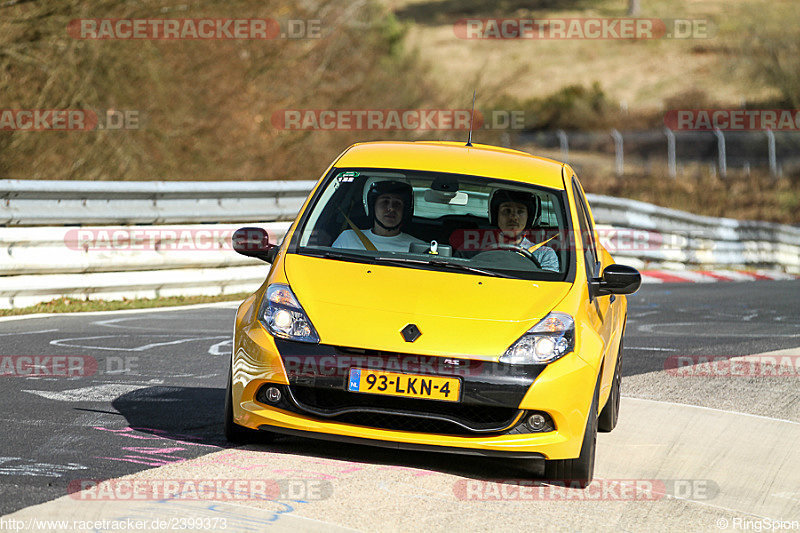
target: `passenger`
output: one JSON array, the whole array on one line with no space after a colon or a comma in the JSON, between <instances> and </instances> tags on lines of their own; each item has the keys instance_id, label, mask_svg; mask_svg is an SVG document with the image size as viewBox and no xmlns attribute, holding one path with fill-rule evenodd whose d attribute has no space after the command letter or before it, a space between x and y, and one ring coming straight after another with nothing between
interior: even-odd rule
<instances>
[{"instance_id":1,"label":"passenger","mask_svg":"<svg viewBox=\"0 0 800 533\"><path fill-rule=\"evenodd\" d=\"M393 251L408 252L412 243L424 243L420 240L401 232L402 227L412 219L413 213L413 188L407 183L396 181L383 181L372 183L367 194L368 214L372 223L372 228L363 232L347 220L351 227L340 234L331 246L335 248L360 249L374 251Z\"/></svg>"},{"instance_id":2,"label":"passenger","mask_svg":"<svg viewBox=\"0 0 800 533\"><path fill-rule=\"evenodd\" d=\"M497 190L492 196L490 203L490 221L500 229L498 240L500 245L510 245L517 246L529 251L538 262L543 270L559 272L559 258L553 249L543 244L538 246L527 238L526 234L531 228L534 221L539 215L540 204L532 194L520 191L506 190Z\"/></svg>"}]
</instances>

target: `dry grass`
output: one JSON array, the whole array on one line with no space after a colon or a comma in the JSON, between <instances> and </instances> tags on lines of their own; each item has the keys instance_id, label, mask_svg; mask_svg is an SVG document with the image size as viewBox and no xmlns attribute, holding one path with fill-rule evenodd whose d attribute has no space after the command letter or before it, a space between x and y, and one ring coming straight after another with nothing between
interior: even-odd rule
<instances>
[{"instance_id":1,"label":"dry grass","mask_svg":"<svg viewBox=\"0 0 800 533\"><path fill-rule=\"evenodd\" d=\"M152 308L178 306L231 301L238 302L244 300L250 293L233 294L214 296L180 296L151 299L115 300L83 300L67 298L61 298L29 307L10 309L0 309L0 316L12 316L43 313L88 312Z\"/></svg>"},{"instance_id":2,"label":"dry grass","mask_svg":"<svg viewBox=\"0 0 800 533\"><path fill-rule=\"evenodd\" d=\"M557 2L540 1L518 2L456 2L452 0L383 0L397 12L400 19L414 22L407 40L432 66L433 78L455 94L471 93L473 86L483 89L484 101L492 99L497 91L521 100L549 95L565 85L591 85L596 80L612 100L619 102L632 112L660 110L668 97L700 90L707 93L710 101L739 106L742 101L760 101L776 97L777 90L751 78L735 56L743 37L742 33L753 12L771 13L787 27L786 13L793 9L791 20L798 21L798 11L791 1L743 0L714 0L701 2L689 0L649 0L642 3L641 17L669 19L712 19L716 30L709 39L596 40L465 40L456 38L452 24L461 17L499 16L533 18L559 17L626 17L626 0L592 0ZM502 9L499 4L507 4L514 9ZM788 9L777 10L779 4Z\"/></svg>"},{"instance_id":3,"label":"dry grass","mask_svg":"<svg viewBox=\"0 0 800 533\"><path fill-rule=\"evenodd\" d=\"M50 132L0 132L0 176L31 179L314 179L345 146L364 138L363 132L288 132L271 127L271 114L285 108L409 108L432 100L422 72L399 49L400 29L389 12L370 0L349 3L327 0L294 3L287 0L256 1L252 0L187 0L168 9L161 0L102 0L87 2L80 0L40 1L0 8L0 108L73 108L139 110L143 118L139 131ZM68 21L79 18L194 18L201 17L322 19L322 39L305 39L185 41L75 40L66 33Z\"/></svg>"}]
</instances>

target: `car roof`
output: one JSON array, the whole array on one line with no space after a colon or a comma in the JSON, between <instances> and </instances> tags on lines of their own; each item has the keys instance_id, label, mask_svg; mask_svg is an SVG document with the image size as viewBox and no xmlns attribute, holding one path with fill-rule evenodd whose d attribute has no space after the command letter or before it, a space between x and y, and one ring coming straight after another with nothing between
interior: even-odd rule
<instances>
[{"instance_id":1,"label":"car roof","mask_svg":"<svg viewBox=\"0 0 800 533\"><path fill-rule=\"evenodd\" d=\"M339 168L350 167L398 169L447 172L504 179L559 189L564 189L562 174L563 163L516 150L488 145L474 144L469 147L460 142L438 141L392 141L388 142L369 142L353 144L340 158L335 165Z\"/></svg>"}]
</instances>

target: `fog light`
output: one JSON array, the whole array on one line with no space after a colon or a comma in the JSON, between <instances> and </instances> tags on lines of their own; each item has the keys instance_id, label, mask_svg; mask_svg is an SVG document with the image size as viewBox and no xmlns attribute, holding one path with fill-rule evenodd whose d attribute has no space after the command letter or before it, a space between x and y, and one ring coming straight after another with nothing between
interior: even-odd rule
<instances>
[{"instance_id":1,"label":"fog light","mask_svg":"<svg viewBox=\"0 0 800 533\"><path fill-rule=\"evenodd\" d=\"M530 429L535 432L539 432L545 428L547 422L544 416L540 414L534 414L527 418L527 424Z\"/></svg>"},{"instance_id":2,"label":"fog light","mask_svg":"<svg viewBox=\"0 0 800 533\"><path fill-rule=\"evenodd\" d=\"M281 394L279 389L275 387L269 387L266 392L266 395L269 402L274 403L278 402L281 398Z\"/></svg>"}]
</instances>

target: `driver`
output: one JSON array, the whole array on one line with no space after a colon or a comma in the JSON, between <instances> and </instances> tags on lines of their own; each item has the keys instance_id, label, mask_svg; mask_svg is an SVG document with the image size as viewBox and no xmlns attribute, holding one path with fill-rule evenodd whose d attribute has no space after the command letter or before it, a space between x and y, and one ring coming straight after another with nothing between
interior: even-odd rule
<instances>
[{"instance_id":1,"label":"driver","mask_svg":"<svg viewBox=\"0 0 800 533\"><path fill-rule=\"evenodd\" d=\"M490 219L493 225L497 225L500 230L497 244L517 246L526 249L536 258L543 269L558 272L559 268L558 256L552 248L544 245L537 245L526 238L527 231L532 227L534 220L539 216L540 202L532 194L520 191L500 189L493 194L490 203Z\"/></svg>"},{"instance_id":2,"label":"driver","mask_svg":"<svg viewBox=\"0 0 800 533\"><path fill-rule=\"evenodd\" d=\"M334 248L360 249L374 251L393 251L408 252L412 243L425 243L401 231L402 226L411 220L413 213L413 188L407 183L396 181L381 181L372 183L367 194L368 214L372 222L372 229L364 231L360 230L347 219L351 229L343 231L331 245Z\"/></svg>"}]
</instances>

